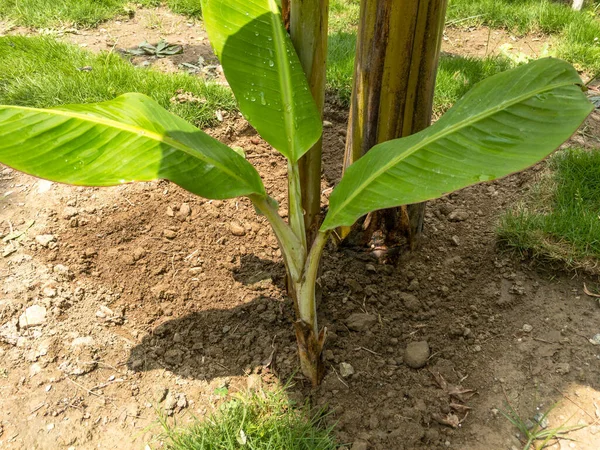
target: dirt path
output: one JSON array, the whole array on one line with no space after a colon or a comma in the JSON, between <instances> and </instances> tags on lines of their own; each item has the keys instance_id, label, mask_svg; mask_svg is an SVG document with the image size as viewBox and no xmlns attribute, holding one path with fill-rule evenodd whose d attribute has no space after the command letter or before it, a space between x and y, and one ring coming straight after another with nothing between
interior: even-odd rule
<instances>
[{"instance_id":1,"label":"dirt path","mask_svg":"<svg viewBox=\"0 0 600 450\"><path fill-rule=\"evenodd\" d=\"M0 266L0 449L127 449L160 448L157 408L177 417L181 424L210 412L223 400L216 389L226 387L230 393L273 380L273 372L286 381L297 369L290 303L285 299L284 273L274 237L247 200L211 201L199 199L167 182L145 183L105 189L77 188L45 182L5 169L0 172L0 235L5 239ZM600 347L588 340L600 332L599 302L583 294L583 283L598 280L584 274L574 277L504 255L495 246L494 226L500 212L515 200L539 172L532 170L501 181L471 188L430 204L422 252L403 257L397 267L377 265L369 253L329 248L323 263L321 321L330 331L327 353L328 376L314 397L317 404L329 404L342 443L367 442L369 449L521 449L515 430L502 415L509 403L527 419L556 405L549 417L550 426L587 424L552 448L596 449L600 447ZM210 132L228 144L242 146L265 179L267 189L286 209L283 160L240 118ZM346 116L343 112L327 107L325 192L339 177ZM194 57L206 50L201 29L174 15L173 29L163 17L170 43L177 35L196 46ZM416 370L406 366L404 352L407 343L426 340L432 351L425 368ZM100 31L67 37L94 49L106 48ZM162 32L144 28L128 34L131 43L156 39ZM584 131L575 136L579 143L597 148L597 134ZM304 399L311 391L299 378L289 395ZM354 374L344 378L340 373L341 363L351 364ZM119 24L105 24L111 36L120 36ZM443 381L477 392L454 392ZM456 430L441 423L461 421Z\"/></svg>"}]
</instances>

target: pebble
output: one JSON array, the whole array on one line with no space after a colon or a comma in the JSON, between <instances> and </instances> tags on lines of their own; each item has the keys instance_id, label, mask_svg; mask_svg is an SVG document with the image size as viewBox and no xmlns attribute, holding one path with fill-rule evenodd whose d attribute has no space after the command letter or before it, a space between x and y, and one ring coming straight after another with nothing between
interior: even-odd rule
<instances>
[{"instance_id":1,"label":"pebble","mask_svg":"<svg viewBox=\"0 0 600 450\"><path fill-rule=\"evenodd\" d=\"M178 234L174 231L169 229L165 229L164 231L163 229L163 236L168 239L174 239L177 235Z\"/></svg>"},{"instance_id":2,"label":"pebble","mask_svg":"<svg viewBox=\"0 0 600 450\"><path fill-rule=\"evenodd\" d=\"M329 121L325 120L323 122L323 127L325 128L329 128L333 127L333 123Z\"/></svg>"},{"instance_id":3,"label":"pebble","mask_svg":"<svg viewBox=\"0 0 600 450\"><path fill-rule=\"evenodd\" d=\"M185 219L191 215L191 208L189 204L187 203L182 203L182 204L177 214L177 216L181 221L185 221Z\"/></svg>"},{"instance_id":4,"label":"pebble","mask_svg":"<svg viewBox=\"0 0 600 450\"><path fill-rule=\"evenodd\" d=\"M94 341L93 337L89 336L82 336L84 337L79 337L74 339L71 343L72 348L73 347L91 347L94 345Z\"/></svg>"},{"instance_id":5,"label":"pebble","mask_svg":"<svg viewBox=\"0 0 600 450\"><path fill-rule=\"evenodd\" d=\"M526 333L530 333L533 329L533 326L529 324L524 324L522 328L522 331Z\"/></svg>"},{"instance_id":6,"label":"pebble","mask_svg":"<svg viewBox=\"0 0 600 450\"><path fill-rule=\"evenodd\" d=\"M76 208L74 207L66 207L63 211L63 218L66 219L70 219L78 215L78 212Z\"/></svg>"},{"instance_id":7,"label":"pebble","mask_svg":"<svg viewBox=\"0 0 600 450\"><path fill-rule=\"evenodd\" d=\"M46 234L42 235L37 235L35 239L38 243L44 247L48 247L51 242L55 242L56 241L56 237L54 235L50 234Z\"/></svg>"},{"instance_id":8,"label":"pebble","mask_svg":"<svg viewBox=\"0 0 600 450\"><path fill-rule=\"evenodd\" d=\"M377 322L377 317L371 314L365 313L355 313L348 317L346 324L350 330L357 331L366 331L373 327Z\"/></svg>"},{"instance_id":9,"label":"pebble","mask_svg":"<svg viewBox=\"0 0 600 450\"><path fill-rule=\"evenodd\" d=\"M353 366L348 363L344 362L342 362L339 367L340 373L340 374L343 378L347 378L354 374L355 372Z\"/></svg>"},{"instance_id":10,"label":"pebble","mask_svg":"<svg viewBox=\"0 0 600 450\"><path fill-rule=\"evenodd\" d=\"M161 402L166 398L169 391L167 387L161 386L156 386L154 389L153 396L156 402L160 403Z\"/></svg>"},{"instance_id":11,"label":"pebble","mask_svg":"<svg viewBox=\"0 0 600 450\"><path fill-rule=\"evenodd\" d=\"M400 296L405 308L412 312L418 312L421 308L421 304L420 302L415 295L408 293L401 293Z\"/></svg>"},{"instance_id":12,"label":"pebble","mask_svg":"<svg viewBox=\"0 0 600 450\"><path fill-rule=\"evenodd\" d=\"M145 249L141 247L138 247L134 249L133 254L133 260L136 261L140 260L141 259L146 255L146 251Z\"/></svg>"},{"instance_id":13,"label":"pebble","mask_svg":"<svg viewBox=\"0 0 600 450\"><path fill-rule=\"evenodd\" d=\"M166 396L164 400L164 404L163 406L168 413L171 414L177 405L177 399L175 395L170 392L166 395Z\"/></svg>"},{"instance_id":14,"label":"pebble","mask_svg":"<svg viewBox=\"0 0 600 450\"><path fill-rule=\"evenodd\" d=\"M448 220L452 222L459 222L467 220L469 218L469 214L467 211L458 209L460 210L455 210L451 212L448 216Z\"/></svg>"},{"instance_id":15,"label":"pebble","mask_svg":"<svg viewBox=\"0 0 600 450\"><path fill-rule=\"evenodd\" d=\"M57 295L57 292L55 288L50 287L46 287L43 289L43 293L46 297L53 298Z\"/></svg>"},{"instance_id":16,"label":"pebble","mask_svg":"<svg viewBox=\"0 0 600 450\"><path fill-rule=\"evenodd\" d=\"M570 371L570 367L569 363L560 363L556 365L556 367L555 372L560 375L565 375L569 373Z\"/></svg>"},{"instance_id":17,"label":"pebble","mask_svg":"<svg viewBox=\"0 0 600 450\"><path fill-rule=\"evenodd\" d=\"M233 222L229 224L230 232L235 236L244 236L246 233L245 229L240 225L237 223Z\"/></svg>"},{"instance_id":18,"label":"pebble","mask_svg":"<svg viewBox=\"0 0 600 450\"><path fill-rule=\"evenodd\" d=\"M184 393L179 393L177 399L177 407L181 409L186 408L188 405L187 399Z\"/></svg>"},{"instance_id":19,"label":"pebble","mask_svg":"<svg viewBox=\"0 0 600 450\"><path fill-rule=\"evenodd\" d=\"M412 368L417 369L421 368L425 366L430 355L430 349L429 344L425 341L420 341L416 342L412 342L407 345L404 355L404 363L408 366Z\"/></svg>"},{"instance_id":20,"label":"pebble","mask_svg":"<svg viewBox=\"0 0 600 450\"><path fill-rule=\"evenodd\" d=\"M87 247L89 248L84 249L83 253L83 257L86 258L91 258L97 255L97 250L91 247Z\"/></svg>"},{"instance_id":21,"label":"pebble","mask_svg":"<svg viewBox=\"0 0 600 450\"><path fill-rule=\"evenodd\" d=\"M352 446L351 449L352 450L366 450L368 449L368 445L366 442L362 441L355 441Z\"/></svg>"},{"instance_id":22,"label":"pebble","mask_svg":"<svg viewBox=\"0 0 600 450\"><path fill-rule=\"evenodd\" d=\"M19 318L19 327L22 329L43 325L46 321L46 316L47 312L45 307L37 305L34 305L26 309L26 310Z\"/></svg>"}]
</instances>

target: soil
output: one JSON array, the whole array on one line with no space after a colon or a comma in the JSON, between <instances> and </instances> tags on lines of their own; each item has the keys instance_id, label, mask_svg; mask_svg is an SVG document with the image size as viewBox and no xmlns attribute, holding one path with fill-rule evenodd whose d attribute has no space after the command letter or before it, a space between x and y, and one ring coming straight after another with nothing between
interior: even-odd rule
<instances>
[{"instance_id":1,"label":"soil","mask_svg":"<svg viewBox=\"0 0 600 450\"><path fill-rule=\"evenodd\" d=\"M537 413L550 411L548 426L583 425L549 448L599 449L600 445L600 346L591 339L600 333L600 306L597 299L584 294L583 288L598 283L597 277L582 273L565 273L504 252L497 247L494 231L499 214L518 199L540 172L540 166L508 178L464 190L428 204L425 232L420 251L403 255L395 266L378 264L372 254L355 248L329 246L322 262L320 324L327 327L327 374L321 387L313 391L299 375L291 305L285 294L284 271L276 241L267 224L246 199L211 201L201 199L165 181L100 189L73 187L38 180L6 168L0 171L0 236L4 236L0 272L0 449L121 449L161 448L159 409L183 424L211 413L224 400L222 387L229 393L294 378L288 394L295 399L310 398L315 406L327 406L339 440L353 448L386 449L521 449L517 430L502 415L512 407L531 423ZM263 177L268 192L280 202L282 215L287 207L284 158L263 142L241 117L208 132L228 144L243 147ZM339 179L347 114L329 101L326 112L323 201ZM139 29L124 20L103 25L115 37L128 32L132 43L155 33L136 18ZM572 141L590 148L599 148L597 112ZM424 368L412 369L413 358L404 358L408 343L426 341L431 351ZM181 18L176 18L189 45L204 32ZM45 307L46 317L34 317L32 306ZM85 44L90 35L76 34L67 38Z\"/></svg>"}]
</instances>

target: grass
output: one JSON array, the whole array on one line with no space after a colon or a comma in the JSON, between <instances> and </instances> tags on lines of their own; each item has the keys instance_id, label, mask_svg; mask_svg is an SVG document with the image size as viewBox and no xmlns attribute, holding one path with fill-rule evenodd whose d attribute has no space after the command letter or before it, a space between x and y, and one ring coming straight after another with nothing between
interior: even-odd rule
<instances>
[{"instance_id":1,"label":"grass","mask_svg":"<svg viewBox=\"0 0 600 450\"><path fill-rule=\"evenodd\" d=\"M538 413L533 420L524 420L512 406L508 403L508 411L501 411L502 415L515 427L519 430L522 442L524 445L523 450L533 450L546 448L549 443L553 441L557 441L568 433L583 428L583 426L567 426L563 425L555 428L548 428L548 416L554 407L552 407L544 413Z\"/></svg>"},{"instance_id":2,"label":"grass","mask_svg":"<svg viewBox=\"0 0 600 450\"><path fill-rule=\"evenodd\" d=\"M167 5L173 12L185 15L196 18L201 18L201 11L200 0L167 0Z\"/></svg>"},{"instance_id":3,"label":"grass","mask_svg":"<svg viewBox=\"0 0 600 450\"><path fill-rule=\"evenodd\" d=\"M16 25L41 28L66 26L83 27L93 27L117 15L126 13L126 6L128 2L124 0L0 0L0 18L14 22Z\"/></svg>"},{"instance_id":4,"label":"grass","mask_svg":"<svg viewBox=\"0 0 600 450\"><path fill-rule=\"evenodd\" d=\"M450 0L447 16L447 23L478 25L488 25L495 28L503 28L523 34L529 32L541 32L555 36L554 46L556 55L576 65L581 69L597 74L600 70L600 2L596 1L586 2L587 7L581 12L574 11L569 7L570 2L564 2L552 0Z\"/></svg>"},{"instance_id":5,"label":"grass","mask_svg":"<svg viewBox=\"0 0 600 450\"><path fill-rule=\"evenodd\" d=\"M36 107L50 107L63 104L96 102L110 99L127 92L140 92L153 98L165 108L200 127L217 124L215 110L230 111L235 109L235 103L230 91L222 86L206 83L195 77L185 74L165 74L149 69L136 68L117 54L107 53L94 54L69 44L59 42L49 37L28 37L13 36L0 38L0 103ZM173 103L169 100L174 97L179 89L191 93L196 97L204 99L204 103ZM78 70L84 67L91 67L91 71Z\"/></svg>"},{"instance_id":6,"label":"grass","mask_svg":"<svg viewBox=\"0 0 600 450\"><path fill-rule=\"evenodd\" d=\"M499 241L507 246L544 262L557 262L571 269L587 269L593 272L598 272L598 262L600 258L600 150L573 150L561 151L548 161L548 169L539 182L533 186L528 196L520 203L504 214L501 218L498 230Z\"/></svg>"},{"instance_id":7,"label":"grass","mask_svg":"<svg viewBox=\"0 0 600 450\"><path fill-rule=\"evenodd\" d=\"M332 428L323 426L321 414L311 415L307 406L296 408L287 398L283 389L272 391L263 391L255 393L236 394L233 399L223 404L214 415L203 421L197 421L193 426L180 429L167 423L165 417L161 418L166 446L170 450L207 450L217 449L230 450L237 449L270 450L333 450L338 448L332 435Z\"/></svg>"},{"instance_id":8,"label":"grass","mask_svg":"<svg viewBox=\"0 0 600 450\"><path fill-rule=\"evenodd\" d=\"M120 15L126 15L135 11L136 7L153 7L161 5L161 0L138 0L134 1L126 0L0 0L0 18L11 21L16 25L37 28L75 27L80 28L94 27L103 22ZM201 17L200 0L165 0L166 5L174 12L197 18Z\"/></svg>"}]
</instances>

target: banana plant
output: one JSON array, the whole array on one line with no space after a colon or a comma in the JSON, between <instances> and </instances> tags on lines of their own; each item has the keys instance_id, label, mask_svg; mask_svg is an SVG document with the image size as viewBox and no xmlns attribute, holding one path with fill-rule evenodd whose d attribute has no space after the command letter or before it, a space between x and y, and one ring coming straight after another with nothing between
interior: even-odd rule
<instances>
[{"instance_id":1,"label":"banana plant","mask_svg":"<svg viewBox=\"0 0 600 450\"><path fill-rule=\"evenodd\" d=\"M203 14L209 37L244 116L268 143L287 158L290 209L287 222L278 213L277 203L267 193L256 169L240 154L169 112L147 97L132 92L106 102L44 109L0 105L0 162L16 169L46 179L74 185L107 186L133 182L166 179L199 196L211 199L226 199L246 195L270 223L281 249L296 314L295 328L302 372L316 386L325 374L322 354L327 330L318 327L315 294L319 263L327 241L338 226L351 226L359 217L372 211L434 199L470 185L490 181L527 168L549 155L576 130L593 108L582 91L582 83L575 69L559 59L542 59L491 77L475 86L433 125L416 134L377 145L349 167L329 198L328 211L312 244L307 245L299 176L299 159L322 137L321 120L299 60L285 28L276 0L203 0Z\"/></svg>"}]
</instances>

